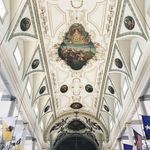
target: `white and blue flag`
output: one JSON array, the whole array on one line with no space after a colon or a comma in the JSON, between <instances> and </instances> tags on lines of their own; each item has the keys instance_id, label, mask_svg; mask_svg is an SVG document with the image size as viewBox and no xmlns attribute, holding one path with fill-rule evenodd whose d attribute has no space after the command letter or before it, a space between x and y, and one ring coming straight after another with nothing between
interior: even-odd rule
<instances>
[{"instance_id":1,"label":"white and blue flag","mask_svg":"<svg viewBox=\"0 0 150 150\"><path fill-rule=\"evenodd\" d=\"M142 115L143 124L145 133L146 139L150 139L150 116L144 116Z\"/></svg>"}]
</instances>

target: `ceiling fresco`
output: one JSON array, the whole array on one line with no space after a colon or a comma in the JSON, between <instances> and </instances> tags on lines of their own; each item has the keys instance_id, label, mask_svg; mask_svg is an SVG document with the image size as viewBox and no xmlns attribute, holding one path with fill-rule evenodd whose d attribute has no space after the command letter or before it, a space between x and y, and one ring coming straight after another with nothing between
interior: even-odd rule
<instances>
[{"instance_id":1,"label":"ceiling fresco","mask_svg":"<svg viewBox=\"0 0 150 150\"><path fill-rule=\"evenodd\" d=\"M72 69L77 70L81 69L88 61L89 60L94 56L96 52L96 48L92 42L90 38L90 35L85 31L84 27L80 24L76 23L77 24L74 24L70 27L68 32L66 33L63 41L58 49L58 53L61 58L66 61L66 62Z\"/></svg>"},{"instance_id":2,"label":"ceiling fresco","mask_svg":"<svg viewBox=\"0 0 150 150\"><path fill-rule=\"evenodd\" d=\"M122 105L121 88L121 85L127 75L132 80L131 67L129 57L130 41L123 40L119 40L127 36L133 37L137 36L146 39L142 26L135 16L134 10L128 0L74 0L31 0L32 3L28 0L23 7L21 13L17 19L16 23L10 34L9 41L13 40L13 38L23 37L24 59L25 61L23 71L22 80L28 79L32 79L34 84L33 89L33 93L31 103L32 107L39 109L39 122L43 121L44 135L44 140L48 141L52 140L51 146L55 143L54 141L65 134L71 134L77 130L92 138L101 140L101 142L96 142L101 146L103 140L108 142L110 125L110 117L113 121L114 110L117 104ZM132 32L134 35L130 36ZM118 13L120 9L122 11Z\"/></svg>"},{"instance_id":3,"label":"ceiling fresco","mask_svg":"<svg viewBox=\"0 0 150 150\"><path fill-rule=\"evenodd\" d=\"M95 118L99 112L99 105L102 101L100 97L104 88L102 85L106 62L108 58L109 47L111 39L112 30L117 4L117 0L103 0L85 1L77 0L71 1L63 0L65 1L57 0L46 0L44 2L39 0L39 7L41 10L41 19L43 22L42 28L43 32L46 56L48 63L48 67L51 85L51 91L53 95L52 99L54 106L56 118L58 118L68 113L73 114L75 116L81 113L92 114ZM64 118L63 118L53 126L48 126L52 129L46 130L45 139L49 139L47 132L49 133L52 139L59 139L59 137L65 136L75 131L69 129L73 129L76 130L77 126L85 129L78 131L85 132L85 136L92 138L101 146L101 143L95 140L102 138L107 139L108 137L107 133L104 134L104 128L102 129L102 125L97 124L95 121L91 121L87 115L83 121L73 117L72 121L70 117L69 122ZM62 131L56 131L52 128L58 128ZM119 61L116 59L116 63L120 65ZM105 106L106 110L109 110L108 106ZM94 131L96 130L100 130L100 133ZM52 119L48 122L51 124ZM84 122L86 122L86 128L84 123ZM87 135L91 132L91 135ZM105 136L101 136L102 133Z\"/></svg>"},{"instance_id":4,"label":"ceiling fresco","mask_svg":"<svg viewBox=\"0 0 150 150\"><path fill-rule=\"evenodd\" d=\"M69 107L74 103L78 103L82 104L81 111L85 111L96 115L99 101L99 97L103 75L107 58L108 50L111 34L112 21L109 22L105 21L109 16L109 20L113 18L114 9L116 6L116 1L109 1L95 0L91 2L83 1L84 2L79 1L63 2L58 0L56 1L50 1L50 0L43 3L39 3L41 8L45 13L46 18L48 15L47 21L48 29L46 34L45 32L45 43L47 46L47 50L46 52L48 60L49 66L49 72L51 76L51 80L53 89L55 107L58 108L55 113L59 116L68 111L73 111L72 107ZM99 15L101 17L96 17Z\"/></svg>"}]
</instances>

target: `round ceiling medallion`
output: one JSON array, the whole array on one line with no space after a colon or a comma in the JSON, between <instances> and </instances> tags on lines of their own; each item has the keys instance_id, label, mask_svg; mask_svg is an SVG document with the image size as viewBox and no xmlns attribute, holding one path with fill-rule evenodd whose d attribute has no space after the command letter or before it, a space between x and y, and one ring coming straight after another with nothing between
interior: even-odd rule
<instances>
[{"instance_id":1,"label":"round ceiling medallion","mask_svg":"<svg viewBox=\"0 0 150 150\"><path fill-rule=\"evenodd\" d=\"M128 16L124 18L124 23L125 27L129 30L132 30L135 26L135 22L133 18L134 17Z\"/></svg>"},{"instance_id":2,"label":"round ceiling medallion","mask_svg":"<svg viewBox=\"0 0 150 150\"><path fill-rule=\"evenodd\" d=\"M79 109L83 107L81 103L75 102L76 103L72 103L70 107L74 109Z\"/></svg>"},{"instance_id":3,"label":"round ceiling medallion","mask_svg":"<svg viewBox=\"0 0 150 150\"><path fill-rule=\"evenodd\" d=\"M109 111L109 107L105 105L104 104L104 108L108 113Z\"/></svg>"},{"instance_id":4,"label":"round ceiling medallion","mask_svg":"<svg viewBox=\"0 0 150 150\"><path fill-rule=\"evenodd\" d=\"M111 94L114 94L115 92L113 87L112 86L108 86L108 89Z\"/></svg>"},{"instance_id":5,"label":"round ceiling medallion","mask_svg":"<svg viewBox=\"0 0 150 150\"><path fill-rule=\"evenodd\" d=\"M118 58L116 58L115 61L115 65L119 68L121 69L123 66L123 65L122 61Z\"/></svg>"},{"instance_id":6,"label":"round ceiling medallion","mask_svg":"<svg viewBox=\"0 0 150 150\"><path fill-rule=\"evenodd\" d=\"M39 59L35 59L32 63L32 69L36 69L39 65L40 63Z\"/></svg>"},{"instance_id":7,"label":"round ceiling medallion","mask_svg":"<svg viewBox=\"0 0 150 150\"><path fill-rule=\"evenodd\" d=\"M26 31L30 28L31 24L31 22L29 18L26 17L22 19L20 23L20 27L22 31Z\"/></svg>"},{"instance_id":8,"label":"round ceiling medallion","mask_svg":"<svg viewBox=\"0 0 150 150\"><path fill-rule=\"evenodd\" d=\"M68 124L68 129L75 131L79 131L85 129L86 128L85 124L80 121L81 120L76 119L72 121Z\"/></svg>"},{"instance_id":9,"label":"round ceiling medallion","mask_svg":"<svg viewBox=\"0 0 150 150\"><path fill-rule=\"evenodd\" d=\"M85 90L90 93L93 92L93 89L92 85L88 84L85 86Z\"/></svg>"},{"instance_id":10,"label":"round ceiling medallion","mask_svg":"<svg viewBox=\"0 0 150 150\"><path fill-rule=\"evenodd\" d=\"M64 93L68 91L68 86L66 85L62 85L60 89L61 92Z\"/></svg>"},{"instance_id":11,"label":"round ceiling medallion","mask_svg":"<svg viewBox=\"0 0 150 150\"><path fill-rule=\"evenodd\" d=\"M43 94L45 92L46 88L46 86L42 86L39 91L39 94Z\"/></svg>"},{"instance_id":12,"label":"round ceiling medallion","mask_svg":"<svg viewBox=\"0 0 150 150\"><path fill-rule=\"evenodd\" d=\"M50 106L49 105L45 107L44 111L45 113L49 110Z\"/></svg>"}]
</instances>

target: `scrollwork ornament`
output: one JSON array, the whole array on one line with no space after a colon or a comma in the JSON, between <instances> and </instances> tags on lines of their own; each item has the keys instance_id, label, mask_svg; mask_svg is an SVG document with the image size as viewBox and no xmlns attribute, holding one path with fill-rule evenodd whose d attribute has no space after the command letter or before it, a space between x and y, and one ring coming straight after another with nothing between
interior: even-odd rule
<instances>
[{"instance_id":1,"label":"scrollwork ornament","mask_svg":"<svg viewBox=\"0 0 150 150\"><path fill-rule=\"evenodd\" d=\"M102 128L95 122L91 121L91 119L84 117L86 121L87 126L91 131L95 132L95 130L101 130L103 132Z\"/></svg>"},{"instance_id":2,"label":"scrollwork ornament","mask_svg":"<svg viewBox=\"0 0 150 150\"><path fill-rule=\"evenodd\" d=\"M76 6L73 4L73 0L69 1L71 2L71 6L76 9L78 9L82 7L83 5L83 0L78 0L80 1L80 5Z\"/></svg>"},{"instance_id":3,"label":"scrollwork ornament","mask_svg":"<svg viewBox=\"0 0 150 150\"><path fill-rule=\"evenodd\" d=\"M59 130L58 133L62 131L63 131L64 127L64 126L66 123L68 119L68 117L64 119L63 119L59 122L57 123L51 128L50 133L55 130Z\"/></svg>"}]
</instances>

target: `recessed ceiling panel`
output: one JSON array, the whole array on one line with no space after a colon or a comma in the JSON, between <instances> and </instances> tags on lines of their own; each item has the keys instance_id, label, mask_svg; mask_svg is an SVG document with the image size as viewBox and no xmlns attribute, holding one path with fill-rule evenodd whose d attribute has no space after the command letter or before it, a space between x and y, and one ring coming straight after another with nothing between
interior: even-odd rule
<instances>
[{"instance_id":1,"label":"recessed ceiling panel","mask_svg":"<svg viewBox=\"0 0 150 150\"><path fill-rule=\"evenodd\" d=\"M27 0L27 1L24 6L20 15L18 18L18 19L15 25L9 38L9 40L13 38L14 37L19 36L23 36L37 38L37 32L35 24L35 21L33 13L31 6L31 4L29 0Z\"/></svg>"},{"instance_id":2,"label":"recessed ceiling panel","mask_svg":"<svg viewBox=\"0 0 150 150\"><path fill-rule=\"evenodd\" d=\"M146 39L147 38L143 30L142 26L140 22L141 22L137 17L135 13L135 11L131 5L132 4L128 1L130 0L125 0L123 6L123 10L121 16L119 27L118 34L117 36L119 37L129 35L139 35Z\"/></svg>"},{"instance_id":3,"label":"recessed ceiling panel","mask_svg":"<svg viewBox=\"0 0 150 150\"><path fill-rule=\"evenodd\" d=\"M97 2L95 7L88 15L88 21L93 25L94 25L99 32L100 36L102 34L105 20L106 11L107 1L103 1L103 2L98 3Z\"/></svg>"},{"instance_id":4,"label":"recessed ceiling panel","mask_svg":"<svg viewBox=\"0 0 150 150\"><path fill-rule=\"evenodd\" d=\"M48 14L49 20L51 31L51 35L54 36L58 29L64 24L65 24L65 12L63 12L61 8L57 5L49 3L47 3L48 10Z\"/></svg>"}]
</instances>

